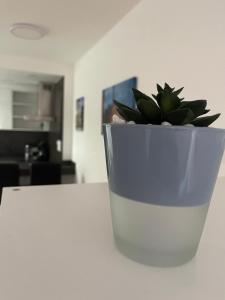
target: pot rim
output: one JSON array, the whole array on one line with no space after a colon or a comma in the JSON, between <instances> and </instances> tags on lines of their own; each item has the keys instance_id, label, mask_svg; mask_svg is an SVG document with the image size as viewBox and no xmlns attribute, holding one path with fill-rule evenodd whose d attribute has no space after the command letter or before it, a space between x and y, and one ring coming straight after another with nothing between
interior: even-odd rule
<instances>
[{"instance_id":1,"label":"pot rim","mask_svg":"<svg viewBox=\"0 0 225 300\"><path fill-rule=\"evenodd\" d=\"M220 131L224 133L225 133L225 129L221 128L209 127L188 126L180 125L179 126L175 125L167 126L169 125L161 125L143 124L131 124L121 123L123 124L117 123L105 123L101 126L106 127L116 127L120 126L124 127L131 128L137 127L145 129L147 128L152 129L162 129L171 130L175 129L180 130L190 130L195 131L193 130L204 131L212 131L212 130L216 131Z\"/></svg>"}]
</instances>

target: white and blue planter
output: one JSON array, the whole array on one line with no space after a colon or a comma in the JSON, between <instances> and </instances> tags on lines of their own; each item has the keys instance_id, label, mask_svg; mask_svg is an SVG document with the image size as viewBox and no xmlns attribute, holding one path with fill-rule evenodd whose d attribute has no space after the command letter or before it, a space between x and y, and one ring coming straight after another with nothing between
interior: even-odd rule
<instances>
[{"instance_id":1,"label":"white and blue planter","mask_svg":"<svg viewBox=\"0 0 225 300\"><path fill-rule=\"evenodd\" d=\"M175 266L189 261L196 253L203 229L224 149L225 141L225 129L177 126L162 126L119 124L105 124L104 129L104 135L111 204L112 221L115 241L119 250L130 258L142 263L158 266Z\"/></svg>"}]
</instances>

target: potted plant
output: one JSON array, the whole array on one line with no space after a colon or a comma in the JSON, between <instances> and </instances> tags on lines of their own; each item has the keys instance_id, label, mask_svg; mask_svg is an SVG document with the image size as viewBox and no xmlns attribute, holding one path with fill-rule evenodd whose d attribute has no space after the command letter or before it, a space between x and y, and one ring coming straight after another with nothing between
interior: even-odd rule
<instances>
[{"instance_id":1,"label":"potted plant","mask_svg":"<svg viewBox=\"0 0 225 300\"><path fill-rule=\"evenodd\" d=\"M164 88L157 84L157 94L150 97L133 88L137 109L132 109L119 102L115 101L119 115L128 123L114 124L104 124L104 135L109 186L113 229L116 245L122 253L139 262L157 266L173 266L185 263L195 255L199 243L218 172L224 149L225 139L225 129L209 128L207 127L218 118L219 114L211 116L200 116L210 112L206 108L207 100L186 101L179 97L182 89L175 90L165 83Z\"/></svg>"}]
</instances>

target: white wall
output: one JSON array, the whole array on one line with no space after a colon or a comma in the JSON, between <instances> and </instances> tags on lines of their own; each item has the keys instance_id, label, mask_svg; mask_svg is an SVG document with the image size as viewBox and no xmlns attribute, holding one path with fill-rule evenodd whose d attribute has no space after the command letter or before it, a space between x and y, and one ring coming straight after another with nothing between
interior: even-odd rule
<instances>
[{"instance_id":1,"label":"white wall","mask_svg":"<svg viewBox=\"0 0 225 300\"><path fill-rule=\"evenodd\" d=\"M73 127L73 65L71 64L60 63L52 61L47 61L43 60L24 57L5 55L0 54L0 68L10 69L15 70L23 71L34 72L53 75L60 75L65 77L64 94L64 130L63 134L64 138L63 145L63 159L71 159L72 155L72 149Z\"/></svg>"},{"instance_id":2,"label":"white wall","mask_svg":"<svg viewBox=\"0 0 225 300\"><path fill-rule=\"evenodd\" d=\"M187 1L173 0L169 1L155 0L144 0L137 6L80 60L75 69L75 97L86 96L84 132L75 132L74 145L74 159L77 163L79 177L84 176L87 182L106 181L106 173L104 159L103 141L100 128L101 124L101 97L102 89L135 75L139 78L138 87L146 93L155 91L155 84L167 82L178 87L185 86L184 94L188 100L207 98L213 113L222 112L223 114L214 126L225 128L225 22L224 14L225 6L224 0L211 0ZM225 164L220 172L225 174Z\"/></svg>"},{"instance_id":3,"label":"white wall","mask_svg":"<svg viewBox=\"0 0 225 300\"><path fill-rule=\"evenodd\" d=\"M13 125L12 116L12 91L10 88L2 87L0 85L0 129L12 129L12 123Z\"/></svg>"}]
</instances>

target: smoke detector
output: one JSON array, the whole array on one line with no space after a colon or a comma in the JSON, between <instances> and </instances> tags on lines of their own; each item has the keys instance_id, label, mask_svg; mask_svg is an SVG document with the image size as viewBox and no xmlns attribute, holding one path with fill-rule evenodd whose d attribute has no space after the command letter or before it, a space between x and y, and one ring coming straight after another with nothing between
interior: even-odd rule
<instances>
[{"instance_id":1,"label":"smoke detector","mask_svg":"<svg viewBox=\"0 0 225 300\"><path fill-rule=\"evenodd\" d=\"M17 37L22 39L33 40L38 40L44 37L47 33L47 31L43 28L37 25L26 23L15 23L11 26L10 30L11 34Z\"/></svg>"}]
</instances>

